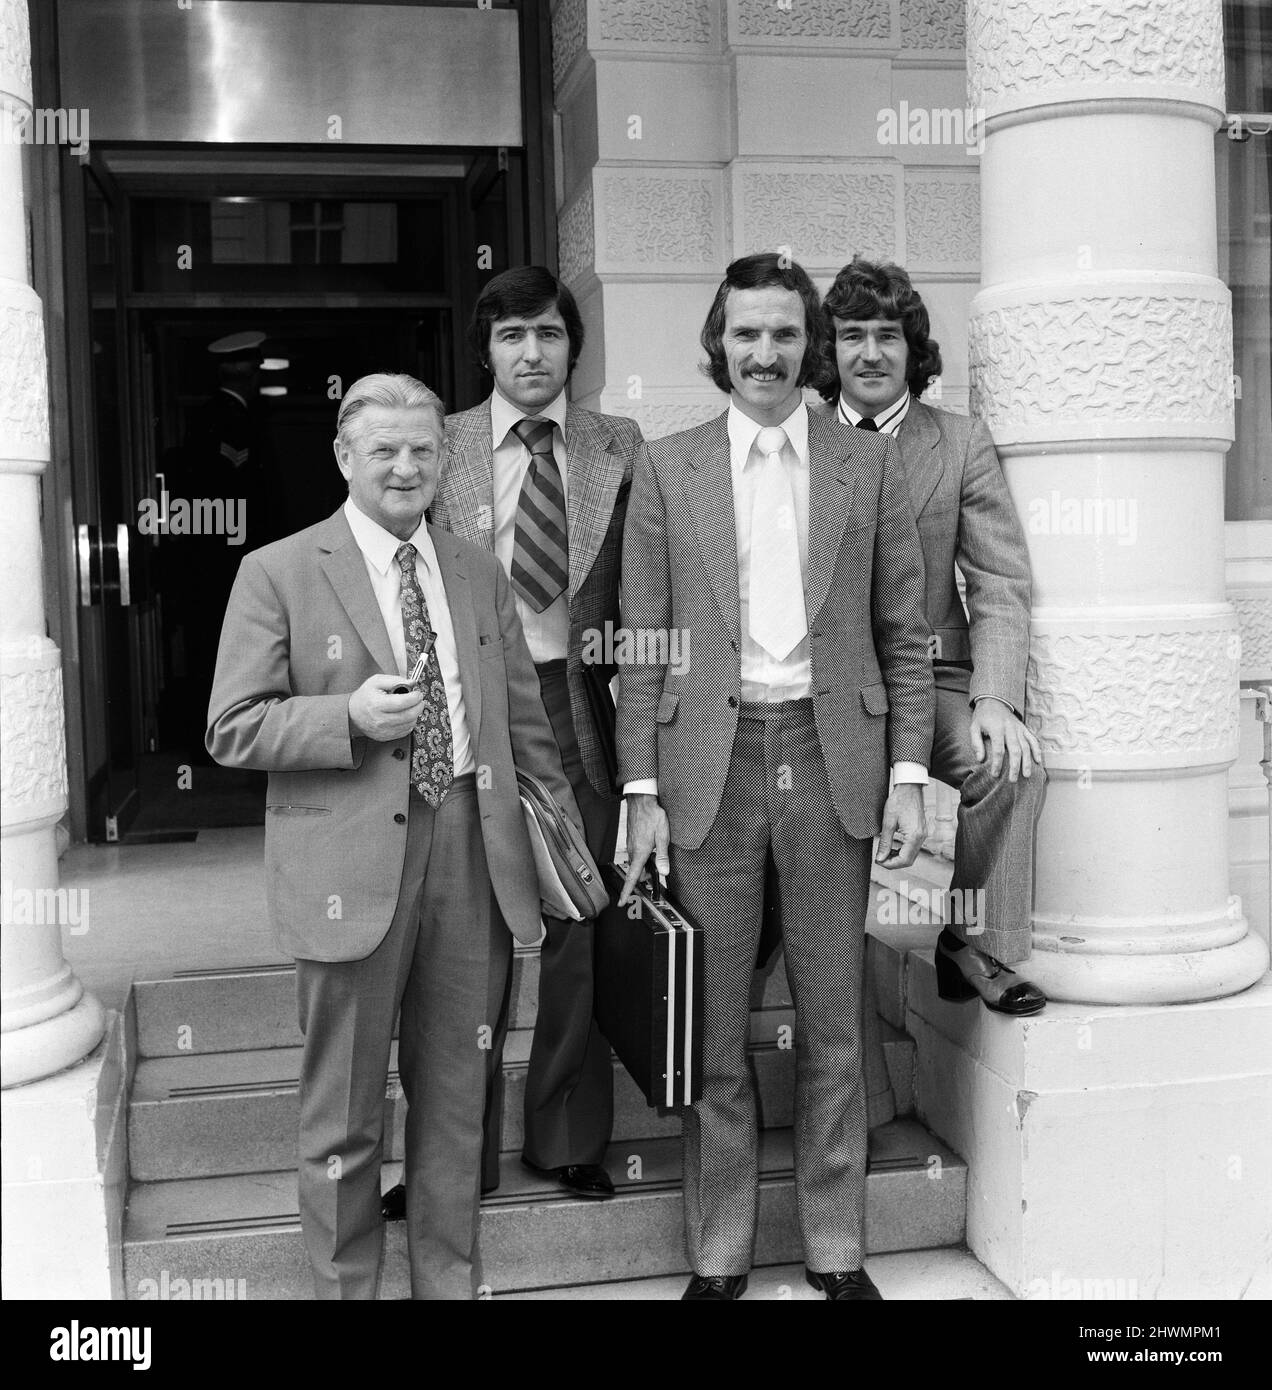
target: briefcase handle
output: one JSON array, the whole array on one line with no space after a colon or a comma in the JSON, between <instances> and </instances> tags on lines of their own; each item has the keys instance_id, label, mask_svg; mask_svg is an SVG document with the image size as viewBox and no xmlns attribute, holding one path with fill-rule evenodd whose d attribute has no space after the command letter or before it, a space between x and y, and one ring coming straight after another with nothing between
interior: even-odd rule
<instances>
[{"instance_id":1,"label":"briefcase handle","mask_svg":"<svg viewBox=\"0 0 1272 1390\"><path fill-rule=\"evenodd\" d=\"M644 882L652 902L659 905L666 905L667 901L666 895L657 870L655 854L651 854L642 867L639 879Z\"/></svg>"}]
</instances>

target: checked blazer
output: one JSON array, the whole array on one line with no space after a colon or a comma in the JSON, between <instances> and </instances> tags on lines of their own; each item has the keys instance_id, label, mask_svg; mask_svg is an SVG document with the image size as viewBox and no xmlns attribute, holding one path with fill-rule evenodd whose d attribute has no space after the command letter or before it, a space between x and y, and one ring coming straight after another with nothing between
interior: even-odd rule
<instances>
[{"instance_id":1,"label":"checked blazer","mask_svg":"<svg viewBox=\"0 0 1272 1390\"><path fill-rule=\"evenodd\" d=\"M636 422L569 405L563 429L568 459L567 506L570 628L567 667L571 712L581 757L591 786L604 795L614 796L583 682L582 649L587 633L605 634L607 622L615 629L620 625L619 599L622 533L635 461L645 454L645 445ZM494 549L492 425L489 400L446 418L447 459L430 514L430 522L490 551Z\"/></svg>"},{"instance_id":2,"label":"checked blazer","mask_svg":"<svg viewBox=\"0 0 1272 1390\"><path fill-rule=\"evenodd\" d=\"M933 680L924 607L924 569L918 534L896 443L887 437L854 430L809 411L809 527L805 603L809 626L814 717L837 813L848 835L866 839L879 831L891 763L902 760L928 764L934 724ZM622 599L628 628L684 629L689 638L689 669L680 675L664 666L621 666L617 729L620 783L655 777L675 845L692 850L701 846L719 809L738 723L741 676L737 545L726 413L701 426L654 441L635 471L625 533Z\"/></svg>"}]
</instances>

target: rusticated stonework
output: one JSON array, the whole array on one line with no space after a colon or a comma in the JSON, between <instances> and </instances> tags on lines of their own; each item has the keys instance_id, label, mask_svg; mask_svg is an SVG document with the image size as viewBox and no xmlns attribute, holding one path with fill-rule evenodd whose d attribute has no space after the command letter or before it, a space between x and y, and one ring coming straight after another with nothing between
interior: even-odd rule
<instances>
[{"instance_id":1,"label":"rusticated stonework","mask_svg":"<svg viewBox=\"0 0 1272 1390\"><path fill-rule=\"evenodd\" d=\"M604 0L600 14L601 39L607 41L660 44L709 44L713 37L713 6L704 0Z\"/></svg>"},{"instance_id":2,"label":"rusticated stonework","mask_svg":"<svg viewBox=\"0 0 1272 1390\"><path fill-rule=\"evenodd\" d=\"M1241 638L1241 675L1243 679L1265 679L1272 675L1272 596L1230 594L1228 598L1237 613Z\"/></svg>"},{"instance_id":3,"label":"rusticated stonework","mask_svg":"<svg viewBox=\"0 0 1272 1390\"><path fill-rule=\"evenodd\" d=\"M902 49L937 49L962 51L965 44L965 31L964 16L967 0L901 0L900 19Z\"/></svg>"},{"instance_id":4,"label":"rusticated stonework","mask_svg":"<svg viewBox=\"0 0 1272 1390\"><path fill-rule=\"evenodd\" d=\"M585 48L587 40L587 0L559 0L553 7L551 19L553 73L554 90L559 92L565 77L579 52Z\"/></svg>"},{"instance_id":5,"label":"rusticated stonework","mask_svg":"<svg viewBox=\"0 0 1272 1390\"><path fill-rule=\"evenodd\" d=\"M590 183L578 198L561 213L558 225L559 266L561 279L568 285L594 266L594 196Z\"/></svg>"},{"instance_id":6,"label":"rusticated stonework","mask_svg":"<svg viewBox=\"0 0 1272 1390\"><path fill-rule=\"evenodd\" d=\"M970 104L991 110L1027 105L1043 88L1139 84L1177 87L1199 99L1221 102L1224 89L1223 46L1220 0L1051 0L1044 6L1033 0L979 0L970 6L967 45Z\"/></svg>"},{"instance_id":7,"label":"rusticated stonework","mask_svg":"<svg viewBox=\"0 0 1272 1390\"><path fill-rule=\"evenodd\" d=\"M10 302L0 305L0 378L4 383L0 413L0 445L9 457L39 459L47 458L49 433L46 358L42 313L37 309Z\"/></svg>"},{"instance_id":8,"label":"rusticated stonework","mask_svg":"<svg viewBox=\"0 0 1272 1390\"><path fill-rule=\"evenodd\" d=\"M732 0L730 7L730 32L744 39L777 38L810 40L827 39L870 39L888 41L892 36L890 0L792 0L788 7L780 5L774 0Z\"/></svg>"},{"instance_id":9,"label":"rusticated stonework","mask_svg":"<svg viewBox=\"0 0 1272 1390\"><path fill-rule=\"evenodd\" d=\"M609 402L601 407L609 413L625 416L636 420L647 440L657 439L704 423L718 416L727 406L727 399L722 393L715 400L685 401L659 401L653 398L657 391L651 391L651 398L646 400Z\"/></svg>"},{"instance_id":10,"label":"rusticated stonework","mask_svg":"<svg viewBox=\"0 0 1272 1390\"><path fill-rule=\"evenodd\" d=\"M0 677L0 785L6 822L22 821L24 807L66 802L67 785L62 675L59 665L43 668L5 671Z\"/></svg>"},{"instance_id":11,"label":"rusticated stonework","mask_svg":"<svg viewBox=\"0 0 1272 1390\"><path fill-rule=\"evenodd\" d=\"M1013 305L974 314L969 326L969 358L972 382L972 413L984 419L995 436L1042 425L1064 437L1084 423L1148 422L1184 426L1203 436L1231 437L1232 324L1227 299L1145 294L1079 297Z\"/></svg>"},{"instance_id":12,"label":"rusticated stonework","mask_svg":"<svg viewBox=\"0 0 1272 1390\"><path fill-rule=\"evenodd\" d=\"M0 0L0 86L16 95L25 96L30 94L32 78L27 0Z\"/></svg>"},{"instance_id":13,"label":"rusticated stonework","mask_svg":"<svg viewBox=\"0 0 1272 1390\"><path fill-rule=\"evenodd\" d=\"M1078 633L1034 632L1028 666L1028 699L1030 721L1047 750L1056 754L1101 757L1214 756L1232 748L1238 736L1238 670L1231 630L1186 628L1130 633L1102 632Z\"/></svg>"},{"instance_id":14,"label":"rusticated stonework","mask_svg":"<svg viewBox=\"0 0 1272 1390\"><path fill-rule=\"evenodd\" d=\"M863 171L802 171L797 164L784 171L741 170L740 187L735 184L735 202L742 210L742 235L733 252L739 255L787 246L796 261L838 269L856 254L893 257L896 243L896 186L893 175Z\"/></svg>"},{"instance_id":15,"label":"rusticated stonework","mask_svg":"<svg viewBox=\"0 0 1272 1390\"><path fill-rule=\"evenodd\" d=\"M934 177L907 172L905 189L906 260L910 267L933 267L978 270L980 263L980 219L979 184L976 177L957 174Z\"/></svg>"},{"instance_id":16,"label":"rusticated stonework","mask_svg":"<svg viewBox=\"0 0 1272 1390\"><path fill-rule=\"evenodd\" d=\"M607 176L603 188L605 214L604 251L606 262L640 266L714 264L717 259L714 213L711 184L702 178L640 176Z\"/></svg>"}]
</instances>

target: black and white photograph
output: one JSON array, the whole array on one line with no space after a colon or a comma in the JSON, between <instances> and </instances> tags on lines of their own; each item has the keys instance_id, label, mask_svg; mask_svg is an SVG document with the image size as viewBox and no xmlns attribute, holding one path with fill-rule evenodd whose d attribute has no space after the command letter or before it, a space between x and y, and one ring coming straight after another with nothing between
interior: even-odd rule
<instances>
[{"instance_id":1,"label":"black and white photograph","mask_svg":"<svg viewBox=\"0 0 1272 1390\"><path fill-rule=\"evenodd\" d=\"M1251 1307L1272 1297L1272 0L0 0L0 857L2 861L3 1299L35 1305L20 1334L33 1365L83 1361L170 1374L235 1365L222 1328L280 1329L323 1365L315 1301L862 1301L922 1305L916 1323L881 1308L891 1367L997 1373L1035 1365L1245 1363ZM410 1346L391 1320L360 1334Z\"/></svg>"}]
</instances>

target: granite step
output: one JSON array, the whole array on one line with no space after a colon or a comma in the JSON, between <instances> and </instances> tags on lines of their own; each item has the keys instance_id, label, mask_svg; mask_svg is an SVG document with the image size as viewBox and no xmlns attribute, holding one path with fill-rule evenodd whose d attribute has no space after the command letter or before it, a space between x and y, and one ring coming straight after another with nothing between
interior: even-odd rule
<instances>
[{"instance_id":1,"label":"granite step","mask_svg":"<svg viewBox=\"0 0 1272 1390\"><path fill-rule=\"evenodd\" d=\"M132 987L137 1019L138 1055L143 1058L172 1057L299 1046L302 1040L297 1021L293 965L281 964L274 966L187 972L161 979L136 981ZM539 949L519 947L514 952L510 1029L533 1028L537 1016ZM751 1003L756 1008L783 1008L792 1004L780 952L767 971L756 976Z\"/></svg>"},{"instance_id":2,"label":"granite step","mask_svg":"<svg viewBox=\"0 0 1272 1390\"><path fill-rule=\"evenodd\" d=\"M482 1202L483 1290L491 1295L687 1274L683 1250L679 1139L664 1137L613 1145L606 1158L619 1190L614 1200L600 1203L574 1199L526 1170L511 1153L501 1160L501 1188ZM131 1189L124 1229L124 1282L128 1298L189 1297L195 1280L249 1299L308 1299L312 1294L297 1215L295 1174L289 1170L137 1184ZM967 1172L963 1161L913 1120L900 1120L875 1131L871 1169L867 1182L867 1248L871 1254L962 1245L964 1234ZM795 1206L790 1129L774 1129L760 1134L760 1216L755 1259L758 1266L790 1265L802 1259ZM388 1224L381 1297L400 1298L408 1292L404 1223ZM385 1188L398 1178L394 1164L383 1175Z\"/></svg>"},{"instance_id":3,"label":"granite step","mask_svg":"<svg viewBox=\"0 0 1272 1390\"><path fill-rule=\"evenodd\" d=\"M1013 1299L1011 1292L964 1247L943 1248L871 1255L864 1267L886 1301L985 1301ZM502 1300L668 1301L680 1299L686 1282L686 1274L522 1290L493 1295ZM824 1295L807 1284L803 1263L756 1267L751 1272L743 1301L823 1301Z\"/></svg>"},{"instance_id":4,"label":"granite step","mask_svg":"<svg viewBox=\"0 0 1272 1390\"><path fill-rule=\"evenodd\" d=\"M290 1169L295 1166L300 1048L281 1048L147 1059L137 1065L129 1107L130 1174L135 1181L157 1181ZM790 1009L772 1009L752 1013L752 1050L761 1123L766 1128L786 1127L793 1121L794 1050L780 1043L794 1019ZM622 1065L614 1059L614 1137L616 1141L678 1135L680 1117L651 1108ZM515 1030L508 1035L504 1055L505 1098L500 1150L520 1152L523 1136L523 1102L532 1030ZM899 1115L912 1114L913 1042L897 1030L883 1024L885 1052ZM405 1110L393 1046L385 1102L386 1159L401 1158Z\"/></svg>"}]
</instances>

